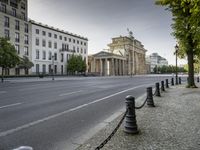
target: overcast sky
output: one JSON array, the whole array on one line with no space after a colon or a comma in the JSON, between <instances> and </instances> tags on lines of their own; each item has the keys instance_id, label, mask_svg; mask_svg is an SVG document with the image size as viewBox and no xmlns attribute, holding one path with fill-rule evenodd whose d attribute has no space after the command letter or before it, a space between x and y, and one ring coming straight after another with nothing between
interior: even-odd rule
<instances>
[{"instance_id":1,"label":"overcast sky","mask_svg":"<svg viewBox=\"0 0 200 150\"><path fill-rule=\"evenodd\" d=\"M88 47L89 54L93 54L108 48L107 44L111 42L111 38L114 37L128 35L127 28L133 31L133 36L140 41L141 41L147 51L147 55L156 52L163 57L165 57L169 62L169 64L175 64L174 47L177 41L171 35L172 30L170 26L172 22L171 18L171 14L162 7L154 5L154 0L28 0L29 6L29 10L28 15L30 19L67 31L89 38ZM186 62L179 60L179 65Z\"/></svg>"}]
</instances>

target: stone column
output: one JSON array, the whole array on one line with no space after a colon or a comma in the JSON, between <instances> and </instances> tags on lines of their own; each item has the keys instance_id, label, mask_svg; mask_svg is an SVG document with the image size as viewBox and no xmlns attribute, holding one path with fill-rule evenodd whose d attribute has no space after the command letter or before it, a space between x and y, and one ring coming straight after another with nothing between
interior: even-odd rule
<instances>
[{"instance_id":1,"label":"stone column","mask_svg":"<svg viewBox=\"0 0 200 150\"><path fill-rule=\"evenodd\" d=\"M103 62L101 58L100 59L100 76L104 75L103 74Z\"/></svg>"},{"instance_id":2,"label":"stone column","mask_svg":"<svg viewBox=\"0 0 200 150\"><path fill-rule=\"evenodd\" d=\"M108 61L106 57L105 62L104 66L105 65L104 71L104 75L107 76L108 74L108 67L107 63Z\"/></svg>"},{"instance_id":3,"label":"stone column","mask_svg":"<svg viewBox=\"0 0 200 150\"><path fill-rule=\"evenodd\" d=\"M112 58L111 61L111 71L112 69L111 73L112 71L112 76L115 76L115 69L114 58Z\"/></svg>"},{"instance_id":4,"label":"stone column","mask_svg":"<svg viewBox=\"0 0 200 150\"><path fill-rule=\"evenodd\" d=\"M119 60L119 71L120 77L122 74L122 64L120 58Z\"/></svg>"}]
</instances>

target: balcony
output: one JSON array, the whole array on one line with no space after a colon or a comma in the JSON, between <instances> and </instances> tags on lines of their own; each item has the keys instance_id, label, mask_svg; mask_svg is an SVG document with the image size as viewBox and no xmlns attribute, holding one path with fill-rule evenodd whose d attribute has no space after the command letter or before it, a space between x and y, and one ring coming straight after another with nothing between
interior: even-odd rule
<instances>
[{"instance_id":1,"label":"balcony","mask_svg":"<svg viewBox=\"0 0 200 150\"><path fill-rule=\"evenodd\" d=\"M0 0L0 2L2 2L8 4L8 0Z\"/></svg>"},{"instance_id":2,"label":"balcony","mask_svg":"<svg viewBox=\"0 0 200 150\"><path fill-rule=\"evenodd\" d=\"M63 52L70 52L75 53L75 50L64 48L62 48L58 51Z\"/></svg>"}]
</instances>

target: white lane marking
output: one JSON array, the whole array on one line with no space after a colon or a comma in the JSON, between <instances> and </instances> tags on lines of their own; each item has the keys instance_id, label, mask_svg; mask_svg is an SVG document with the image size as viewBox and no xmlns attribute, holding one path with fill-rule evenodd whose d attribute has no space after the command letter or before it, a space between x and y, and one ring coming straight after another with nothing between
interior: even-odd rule
<instances>
[{"instance_id":1,"label":"white lane marking","mask_svg":"<svg viewBox=\"0 0 200 150\"><path fill-rule=\"evenodd\" d=\"M78 91L67 93L61 94L58 96L65 96L77 93L82 92L82 90Z\"/></svg>"},{"instance_id":2,"label":"white lane marking","mask_svg":"<svg viewBox=\"0 0 200 150\"><path fill-rule=\"evenodd\" d=\"M6 91L0 91L0 94L8 93Z\"/></svg>"},{"instance_id":3,"label":"white lane marking","mask_svg":"<svg viewBox=\"0 0 200 150\"><path fill-rule=\"evenodd\" d=\"M21 103L16 103L14 104L7 105L3 106L0 106L0 109L7 108L7 107L11 107L23 104Z\"/></svg>"},{"instance_id":4,"label":"white lane marking","mask_svg":"<svg viewBox=\"0 0 200 150\"><path fill-rule=\"evenodd\" d=\"M70 112L72 112L87 106L93 104L104 100L112 97L126 92L129 91L145 86L147 86L147 84L143 84L145 85L142 85L134 87L118 92L102 98L96 100L88 103L86 104L81 105L74 108L72 108L68 110L52 115L36 121L31 122L27 124L20 126L16 128L12 129L2 132L0 132L0 137L3 137L14 133L19 131L30 127L38 124L49 120L60 116L66 114Z\"/></svg>"}]
</instances>

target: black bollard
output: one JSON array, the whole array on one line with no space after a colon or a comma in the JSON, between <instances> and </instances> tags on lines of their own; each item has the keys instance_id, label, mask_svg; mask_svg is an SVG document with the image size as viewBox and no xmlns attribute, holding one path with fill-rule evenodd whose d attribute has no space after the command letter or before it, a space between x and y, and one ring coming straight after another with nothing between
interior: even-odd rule
<instances>
[{"instance_id":1,"label":"black bollard","mask_svg":"<svg viewBox=\"0 0 200 150\"><path fill-rule=\"evenodd\" d=\"M171 78L171 85L174 86L174 78Z\"/></svg>"},{"instance_id":2,"label":"black bollard","mask_svg":"<svg viewBox=\"0 0 200 150\"><path fill-rule=\"evenodd\" d=\"M155 85L156 89L155 94L155 96L160 96L158 97L162 96L160 94L160 87L158 81Z\"/></svg>"},{"instance_id":3,"label":"black bollard","mask_svg":"<svg viewBox=\"0 0 200 150\"><path fill-rule=\"evenodd\" d=\"M199 77L197 77L197 82L199 82Z\"/></svg>"},{"instance_id":4,"label":"black bollard","mask_svg":"<svg viewBox=\"0 0 200 150\"><path fill-rule=\"evenodd\" d=\"M165 81L161 81L161 91L165 91L164 82Z\"/></svg>"},{"instance_id":5,"label":"black bollard","mask_svg":"<svg viewBox=\"0 0 200 150\"><path fill-rule=\"evenodd\" d=\"M170 88L169 87L168 79L164 80L166 81L166 88Z\"/></svg>"},{"instance_id":6,"label":"black bollard","mask_svg":"<svg viewBox=\"0 0 200 150\"><path fill-rule=\"evenodd\" d=\"M179 84L181 84L181 77L179 77Z\"/></svg>"},{"instance_id":7,"label":"black bollard","mask_svg":"<svg viewBox=\"0 0 200 150\"><path fill-rule=\"evenodd\" d=\"M155 107L153 99L152 88L153 87L148 87L147 90L147 105L151 107Z\"/></svg>"},{"instance_id":8,"label":"black bollard","mask_svg":"<svg viewBox=\"0 0 200 150\"><path fill-rule=\"evenodd\" d=\"M135 110L135 98L132 96L130 95L126 97L126 108L128 111L125 117L125 121L124 128L125 126L124 132L127 133L132 134L136 134L138 133L137 124Z\"/></svg>"}]
</instances>

